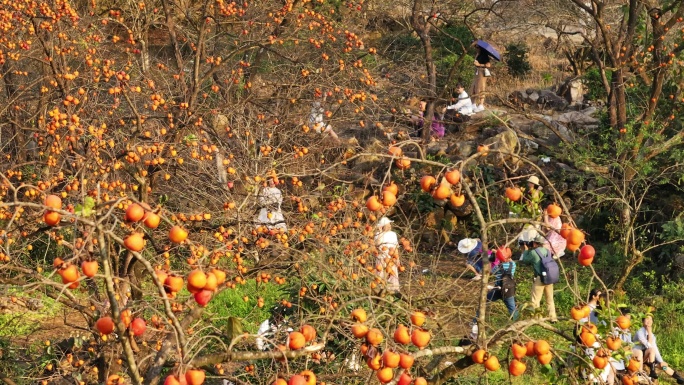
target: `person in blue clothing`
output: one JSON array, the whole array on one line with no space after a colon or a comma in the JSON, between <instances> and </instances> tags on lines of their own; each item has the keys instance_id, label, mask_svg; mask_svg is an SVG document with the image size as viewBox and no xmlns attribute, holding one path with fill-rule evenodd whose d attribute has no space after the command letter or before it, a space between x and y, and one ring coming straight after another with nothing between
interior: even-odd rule
<instances>
[{"instance_id":1,"label":"person in blue clothing","mask_svg":"<svg viewBox=\"0 0 684 385\"><path fill-rule=\"evenodd\" d=\"M474 280L481 280L481 273L483 266L482 256L481 255L483 248L481 240L476 238L467 238L460 240L457 247L460 253L466 254L466 267L475 274Z\"/></svg>"},{"instance_id":2,"label":"person in blue clothing","mask_svg":"<svg viewBox=\"0 0 684 385\"><path fill-rule=\"evenodd\" d=\"M494 278L494 286L488 285L487 302L502 300L507 309L512 320L517 320L519 314L518 314L516 306L515 295L505 298L502 291L504 274L510 274L512 279L514 277L516 269L516 263L508 256L504 255L502 259L499 259L499 263L492 270L492 274ZM471 335L469 336L471 340L476 339L478 330L477 323L479 316L479 309L475 317L472 322L473 324Z\"/></svg>"},{"instance_id":3,"label":"person in blue clothing","mask_svg":"<svg viewBox=\"0 0 684 385\"><path fill-rule=\"evenodd\" d=\"M663 359L659 351L655 335L653 333L653 317L647 314L642 320L643 327L638 330L635 335L636 343L632 351L636 357L643 357L643 365L649 366L651 379L657 379L658 377L656 370L659 367L670 376L676 380L677 384L684 384L684 377L670 367Z\"/></svg>"}]
</instances>

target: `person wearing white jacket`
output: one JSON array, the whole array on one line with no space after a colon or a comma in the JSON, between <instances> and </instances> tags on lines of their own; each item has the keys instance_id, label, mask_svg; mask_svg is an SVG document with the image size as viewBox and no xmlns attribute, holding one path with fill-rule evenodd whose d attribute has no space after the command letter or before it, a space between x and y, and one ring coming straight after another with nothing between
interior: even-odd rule
<instances>
[{"instance_id":1,"label":"person wearing white jacket","mask_svg":"<svg viewBox=\"0 0 684 385\"><path fill-rule=\"evenodd\" d=\"M455 112L461 115L468 116L472 115L474 113L473 108L474 106L472 102L463 85L459 83L456 87L455 90L458 95L458 98L455 104L447 106L447 110L455 110Z\"/></svg>"}]
</instances>

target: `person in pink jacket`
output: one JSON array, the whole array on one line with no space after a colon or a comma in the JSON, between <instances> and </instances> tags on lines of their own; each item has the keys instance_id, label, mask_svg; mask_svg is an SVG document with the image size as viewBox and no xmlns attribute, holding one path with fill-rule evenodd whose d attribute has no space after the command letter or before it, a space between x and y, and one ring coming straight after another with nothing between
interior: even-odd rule
<instances>
[{"instance_id":1,"label":"person in pink jacket","mask_svg":"<svg viewBox=\"0 0 684 385\"><path fill-rule=\"evenodd\" d=\"M567 241L560 235L560 231L562 226L562 222L560 217L552 218L544 211L544 222L547 226L548 231L546 235L546 241L544 245L545 248L552 252L552 253L556 258L560 258L565 254L565 250L567 245Z\"/></svg>"}]
</instances>

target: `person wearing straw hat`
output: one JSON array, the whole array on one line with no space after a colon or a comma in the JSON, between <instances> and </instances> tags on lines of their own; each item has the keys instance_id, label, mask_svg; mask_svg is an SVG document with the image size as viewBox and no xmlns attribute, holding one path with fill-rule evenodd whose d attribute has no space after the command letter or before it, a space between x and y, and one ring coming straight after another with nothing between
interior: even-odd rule
<instances>
[{"instance_id":1,"label":"person wearing straw hat","mask_svg":"<svg viewBox=\"0 0 684 385\"><path fill-rule=\"evenodd\" d=\"M533 175L527 179L529 195L530 195L530 199L539 198L539 194L541 190L542 186L541 188L540 179L535 175Z\"/></svg>"},{"instance_id":2,"label":"person wearing straw hat","mask_svg":"<svg viewBox=\"0 0 684 385\"><path fill-rule=\"evenodd\" d=\"M393 231L391 224L394 222L384 215L378 222L376 226L377 230L375 237L375 245L378 250L378 255L376 259L376 273L378 277L386 280L388 291L394 293L399 292L400 286L398 276L398 268L399 264L398 251L399 243L397 234Z\"/></svg>"},{"instance_id":3,"label":"person wearing straw hat","mask_svg":"<svg viewBox=\"0 0 684 385\"><path fill-rule=\"evenodd\" d=\"M527 244L523 244L524 249L522 261L525 264L532 265L534 272L534 282L532 287L531 298L532 305L535 309L539 307L541 303L542 295L545 295L549 316L552 322L556 322L557 318L554 299L554 289L553 284L543 284L541 275L546 274L543 270L542 261L542 257L547 257L551 255L550 251L543 246L546 240L542 235L537 235L532 242L533 247L531 251Z\"/></svg>"},{"instance_id":4,"label":"person wearing straw hat","mask_svg":"<svg viewBox=\"0 0 684 385\"><path fill-rule=\"evenodd\" d=\"M541 210L540 206L542 197L540 179L536 175L532 175L527 179L527 183L528 187L526 192L525 197L527 201L526 203L531 214L533 218L537 218L541 214Z\"/></svg>"},{"instance_id":5,"label":"person wearing straw hat","mask_svg":"<svg viewBox=\"0 0 684 385\"><path fill-rule=\"evenodd\" d=\"M460 240L457 247L459 252L466 255L466 267L476 275L472 280L481 280L481 272L483 267L483 263L481 253L483 249L481 240L476 238L467 238Z\"/></svg>"}]
</instances>

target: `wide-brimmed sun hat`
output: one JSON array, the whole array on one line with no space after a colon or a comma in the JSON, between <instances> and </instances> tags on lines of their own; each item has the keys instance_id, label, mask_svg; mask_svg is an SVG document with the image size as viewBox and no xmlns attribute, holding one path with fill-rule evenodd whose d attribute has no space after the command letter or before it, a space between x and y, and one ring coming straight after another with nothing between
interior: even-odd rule
<instances>
[{"instance_id":1,"label":"wide-brimmed sun hat","mask_svg":"<svg viewBox=\"0 0 684 385\"><path fill-rule=\"evenodd\" d=\"M467 238L460 240L458 244L458 251L464 254L467 254L477 247L478 241L477 239L470 238Z\"/></svg>"},{"instance_id":2,"label":"wide-brimmed sun hat","mask_svg":"<svg viewBox=\"0 0 684 385\"><path fill-rule=\"evenodd\" d=\"M537 230L534 226L528 224L520 234L518 238L520 241L529 242L534 240L539 234Z\"/></svg>"},{"instance_id":3,"label":"wide-brimmed sun hat","mask_svg":"<svg viewBox=\"0 0 684 385\"><path fill-rule=\"evenodd\" d=\"M528 178L527 182L538 186L540 185L540 181L538 177L534 175L529 178Z\"/></svg>"}]
</instances>

